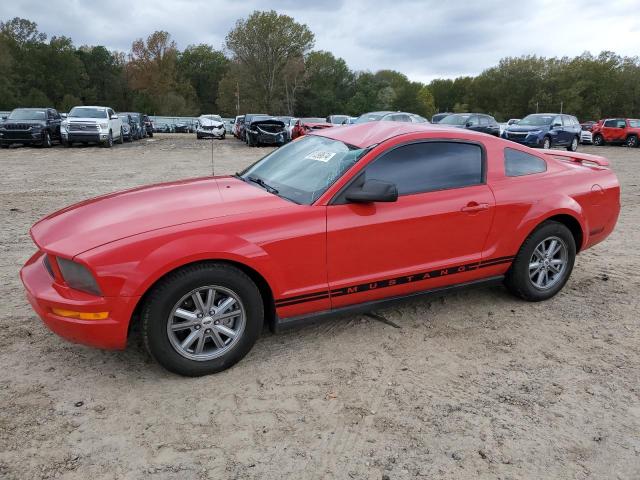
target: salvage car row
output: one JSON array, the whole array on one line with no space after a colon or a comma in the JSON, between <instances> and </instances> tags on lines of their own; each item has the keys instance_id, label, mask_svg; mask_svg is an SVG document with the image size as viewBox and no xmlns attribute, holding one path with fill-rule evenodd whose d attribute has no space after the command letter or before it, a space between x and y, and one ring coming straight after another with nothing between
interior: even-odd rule
<instances>
[{"instance_id":1,"label":"salvage car row","mask_svg":"<svg viewBox=\"0 0 640 480\"><path fill-rule=\"evenodd\" d=\"M153 125L148 116L137 112L122 112L116 113L112 108L99 106L78 106L71 109L68 114L61 114L52 108L16 108L8 115L3 117L0 126L0 147L7 148L12 144L37 145L47 148L52 146L56 142L68 147L75 143L90 144L98 144L110 148L116 143L122 143L153 136Z\"/></svg>"}]
</instances>

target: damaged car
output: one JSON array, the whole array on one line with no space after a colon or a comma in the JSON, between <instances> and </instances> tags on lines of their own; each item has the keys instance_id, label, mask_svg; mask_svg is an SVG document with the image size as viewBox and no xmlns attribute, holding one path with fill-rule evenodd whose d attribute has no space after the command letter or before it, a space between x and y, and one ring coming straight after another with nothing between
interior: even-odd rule
<instances>
[{"instance_id":1,"label":"damaged car","mask_svg":"<svg viewBox=\"0 0 640 480\"><path fill-rule=\"evenodd\" d=\"M224 124L220 115L210 114L208 115L202 115L198 118L198 122L196 132L197 139L210 138L215 138L224 139L226 132Z\"/></svg>"},{"instance_id":2,"label":"damaged car","mask_svg":"<svg viewBox=\"0 0 640 480\"><path fill-rule=\"evenodd\" d=\"M275 117L267 116L255 116L251 118L249 123L245 123L245 135L247 146L272 145L280 146L286 143L288 139L285 122Z\"/></svg>"}]
</instances>

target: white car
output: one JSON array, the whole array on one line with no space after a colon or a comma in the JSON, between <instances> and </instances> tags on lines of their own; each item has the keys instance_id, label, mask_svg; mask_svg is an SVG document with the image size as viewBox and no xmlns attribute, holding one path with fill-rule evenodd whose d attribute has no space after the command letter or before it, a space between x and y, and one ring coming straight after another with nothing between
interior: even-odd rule
<instances>
[{"instance_id":1,"label":"white car","mask_svg":"<svg viewBox=\"0 0 640 480\"><path fill-rule=\"evenodd\" d=\"M226 131L224 123L220 115L210 114L202 115L198 118L196 132L197 139L208 138L217 138L224 139L225 137Z\"/></svg>"},{"instance_id":2,"label":"white car","mask_svg":"<svg viewBox=\"0 0 640 480\"><path fill-rule=\"evenodd\" d=\"M506 128L512 125L516 124L521 120L519 119L510 119L506 122L502 123L499 124L500 128L500 136L502 136L502 134Z\"/></svg>"},{"instance_id":3,"label":"white car","mask_svg":"<svg viewBox=\"0 0 640 480\"><path fill-rule=\"evenodd\" d=\"M100 106L78 106L71 109L67 117L61 124L61 131L62 145L69 146L76 142L81 143L98 143L108 148L112 147L115 140L122 145L124 138L122 119L116 114L112 108Z\"/></svg>"},{"instance_id":4,"label":"white car","mask_svg":"<svg viewBox=\"0 0 640 480\"><path fill-rule=\"evenodd\" d=\"M581 134L580 143L583 144L593 144L593 139L592 132L588 130L581 130Z\"/></svg>"}]
</instances>

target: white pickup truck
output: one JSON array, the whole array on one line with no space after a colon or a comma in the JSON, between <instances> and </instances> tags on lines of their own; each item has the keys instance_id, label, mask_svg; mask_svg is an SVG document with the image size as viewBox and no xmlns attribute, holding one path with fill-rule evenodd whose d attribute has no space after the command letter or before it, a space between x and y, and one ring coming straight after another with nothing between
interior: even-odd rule
<instances>
[{"instance_id":1,"label":"white pickup truck","mask_svg":"<svg viewBox=\"0 0 640 480\"><path fill-rule=\"evenodd\" d=\"M118 117L112 108L99 106L78 106L71 109L67 117L61 124L61 131L62 145L69 146L76 142L81 143L98 143L108 148L112 147L114 142L123 143L124 138L123 133L122 119Z\"/></svg>"}]
</instances>

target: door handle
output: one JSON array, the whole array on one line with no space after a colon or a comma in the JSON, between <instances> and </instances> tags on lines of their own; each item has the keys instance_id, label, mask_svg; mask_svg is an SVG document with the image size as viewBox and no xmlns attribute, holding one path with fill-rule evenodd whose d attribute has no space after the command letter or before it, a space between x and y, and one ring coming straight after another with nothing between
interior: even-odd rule
<instances>
[{"instance_id":1,"label":"door handle","mask_svg":"<svg viewBox=\"0 0 640 480\"><path fill-rule=\"evenodd\" d=\"M487 203L480 203L473 201L471 202L470 202L465 206L461 208L462 213L463 212L470 213L475 213L489 209L489 204Z\"/></svg>"}]
</instances>

